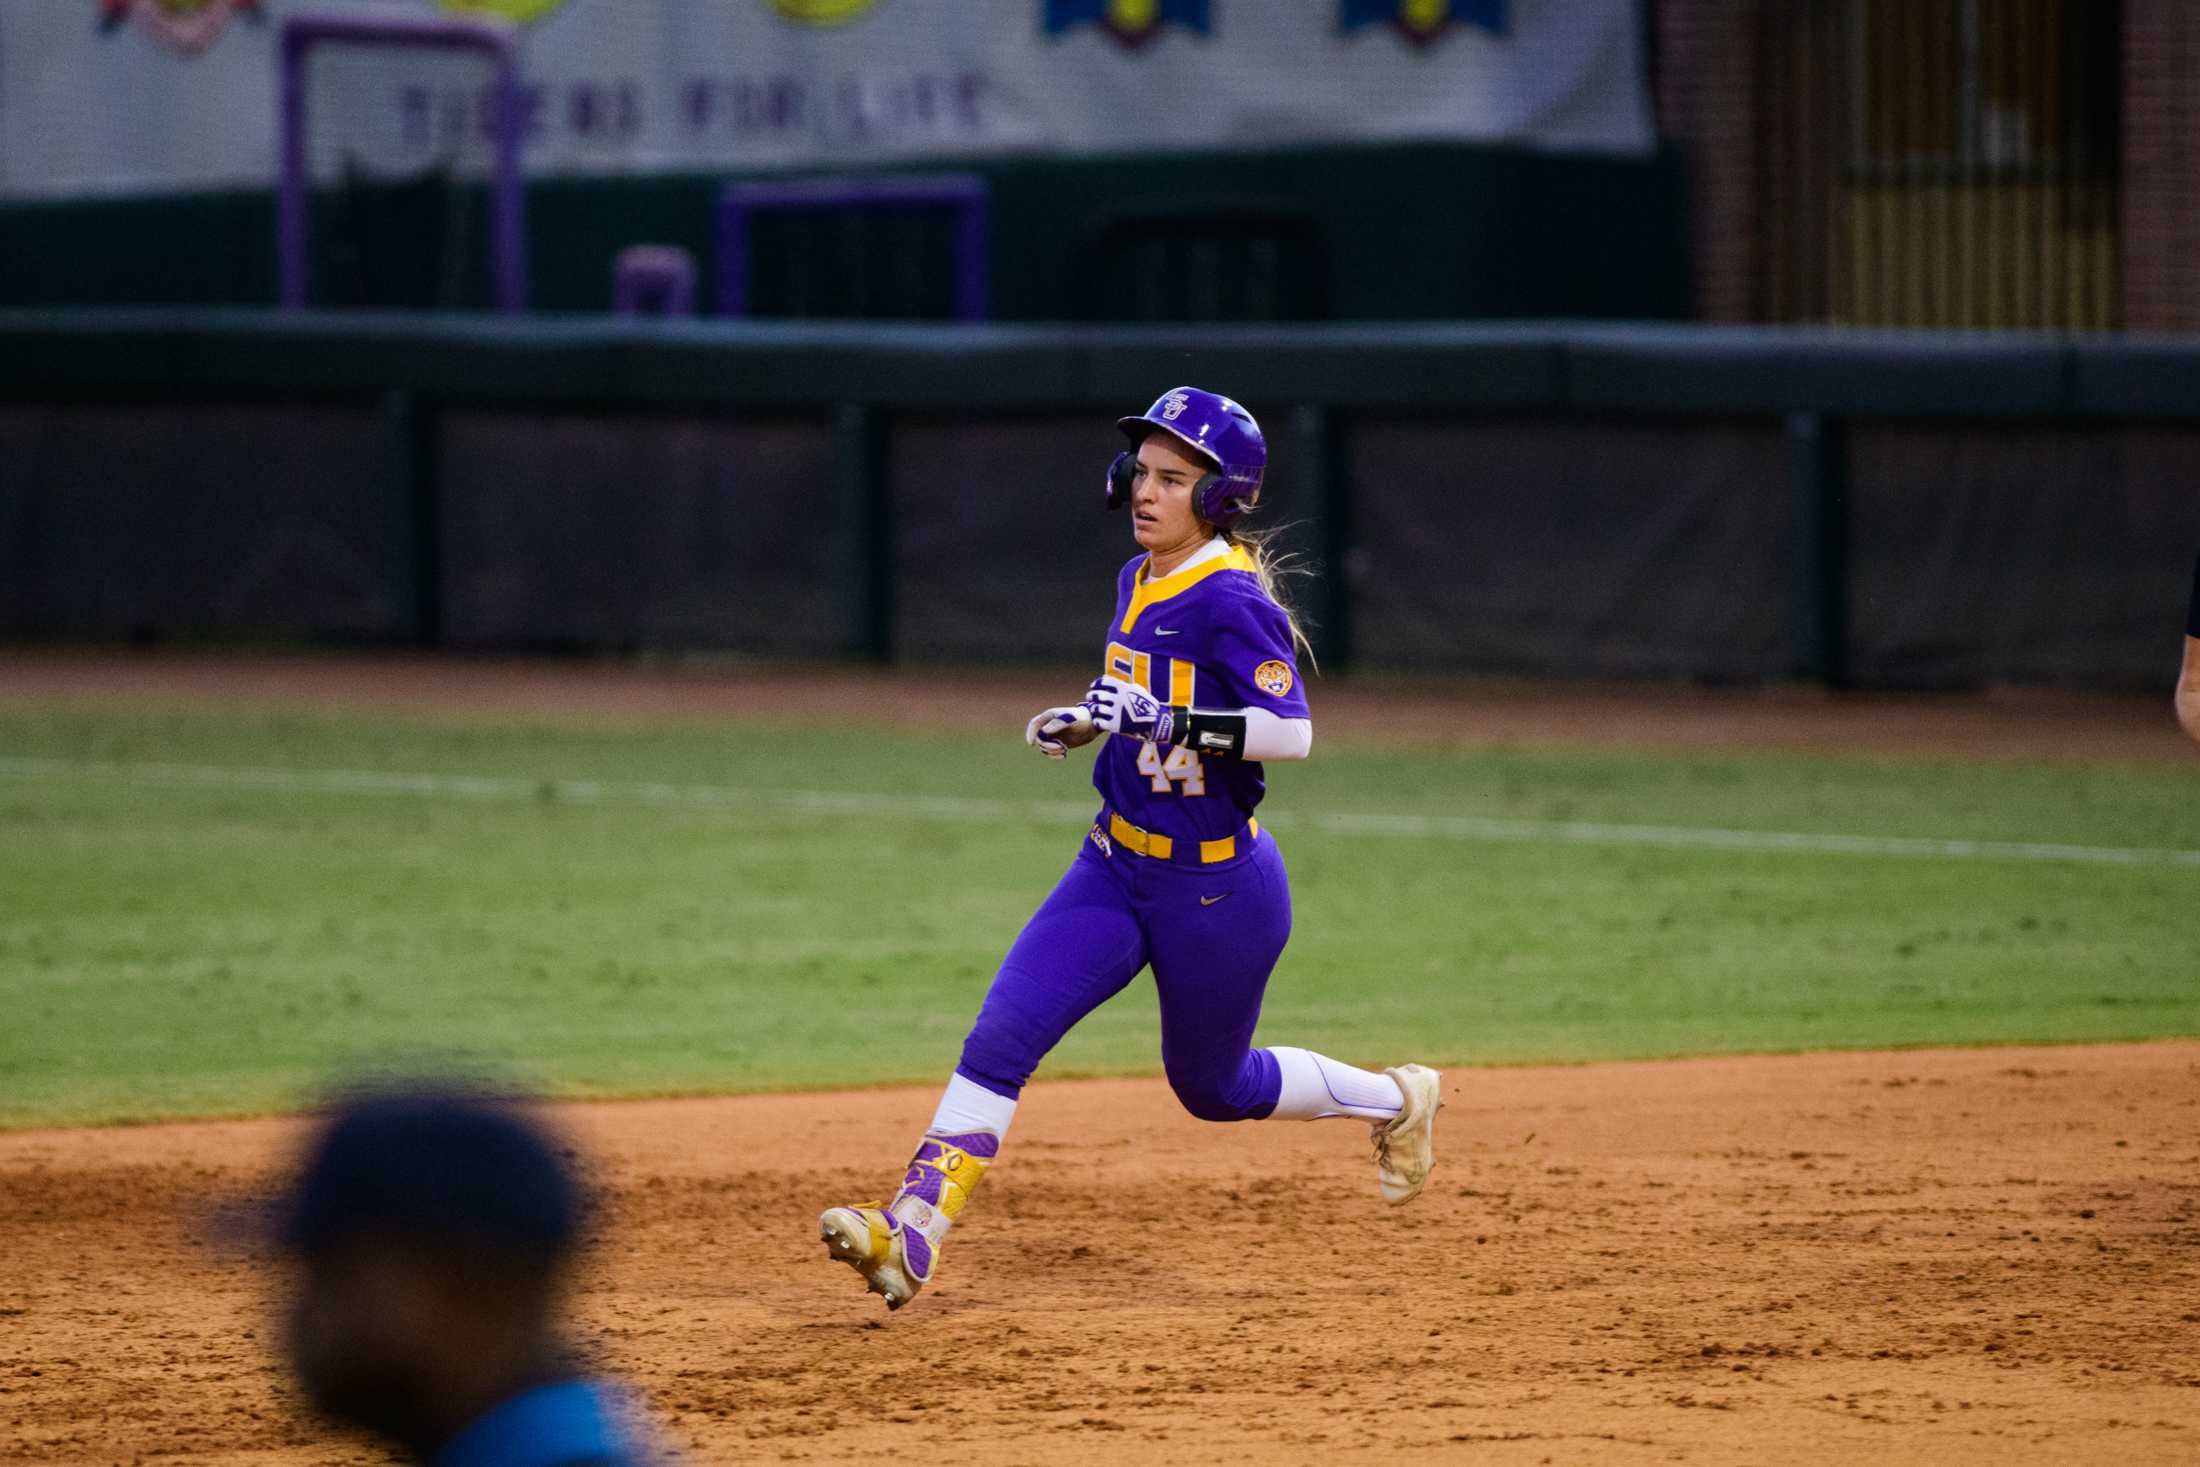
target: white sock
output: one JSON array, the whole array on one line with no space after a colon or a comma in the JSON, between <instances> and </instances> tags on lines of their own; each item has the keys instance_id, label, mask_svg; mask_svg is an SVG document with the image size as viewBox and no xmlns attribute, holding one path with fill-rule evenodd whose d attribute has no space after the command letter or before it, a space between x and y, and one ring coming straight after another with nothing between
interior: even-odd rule
<instances>
[{"instance_id":1,"label":"white sock","mask_svg":"<svg viewBox=\"0 0 2200 1467\"><path fill-rule=\"evenodd\" d=\"M1399 1114L1405 1103L1400 1086L1386 1074L1365 1071L1301 1048L1269 1046L1281 1070L1281 1092L1271 1119L1315 1119L1344 1116L1385 1121Z\"/></svg>"},{"instance_id":2,"label":"white sock","mask_svg":"<svg viewBox=\"0 0 2200 1467\"><path fill-rule=\"evenodd\" d=\"M984 1130L1004 1139L1018 1102L1014 1099L1001 1096L959 1074L951 1075L929 1128L932 1134L955 1135Z\"/></svg>"}]
</instances>

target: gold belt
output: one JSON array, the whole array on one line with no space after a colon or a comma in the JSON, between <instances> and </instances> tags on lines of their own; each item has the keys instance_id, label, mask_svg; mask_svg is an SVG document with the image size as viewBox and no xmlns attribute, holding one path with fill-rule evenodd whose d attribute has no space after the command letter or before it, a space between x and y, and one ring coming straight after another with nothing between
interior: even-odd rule
<instances>
[{"instance_id":1,"label":"gold belt","mask_svg":"<svg viewBox=\"0 0 2200 1467\"><path fill-rule=\"evenodd\" d=\"M1149 832L1132 825L1111 809L1108 813L1108 833L1115 843L1139 855L1161 860L1174 860L1177 843L1170 837ZM1201 841L1198 845L1199 864L1214 864L1234 860L1238 852L1237 836L1227 836L1216 840ZM1258 819L1249 819L1247 827L1248 844L1258 839L1259 833Z\"/></svg>"}]
</instances>

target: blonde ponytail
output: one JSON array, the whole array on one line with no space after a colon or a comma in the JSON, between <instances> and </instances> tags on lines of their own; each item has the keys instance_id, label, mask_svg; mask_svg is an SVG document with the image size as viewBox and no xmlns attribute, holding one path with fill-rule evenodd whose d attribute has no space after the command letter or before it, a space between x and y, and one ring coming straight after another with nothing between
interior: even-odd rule
<instances>
[{"instance_id":1,"label":"blonde ponytail","mask_svg":"<svg viewBox=\"0 0 2200 1467\"><path fill-rule=\"evenodd\" d=\"M1243 549L1251 561L1262 591L1283 613L1294 645L1310 670L1319 672L1318 662L1299 615L1287 593L1288 582L1311 577L1316 573L1299 553L1272 550L1271 543L1290 526L1276 526L1260 530L1233 528L1221 531L1228 542Z\"/></svg>"}]
</instances>

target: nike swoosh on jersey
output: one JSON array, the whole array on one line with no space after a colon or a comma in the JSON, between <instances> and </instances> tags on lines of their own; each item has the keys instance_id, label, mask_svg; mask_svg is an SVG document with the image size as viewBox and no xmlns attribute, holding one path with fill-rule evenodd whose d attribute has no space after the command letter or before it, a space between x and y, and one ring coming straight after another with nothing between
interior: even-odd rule
<instances>
[{"instance_id":1,"label":"nike swoosh on jersey","mask_svg":"<svg viewBox=\"0 0 2200 1467\"><path fill-rule=\"evenodd\" d=\"M1153 634L1157 636L1165 636L1176 635L1180 633L1181 629L1162 629L1156 628Z\"/></svg>"},{"instance_id":2,"label":"nike swoosh on jersey","mask_svg":"<svg viewBox=\"0 0 2200 1467\"><path fill-rule=\"evenodd\" d=\"M1227 898L1233 892L1227 892L1214 896L1200 896L1200 903L1203 907L1213 905Z\"/></svg>"}]
</instances>

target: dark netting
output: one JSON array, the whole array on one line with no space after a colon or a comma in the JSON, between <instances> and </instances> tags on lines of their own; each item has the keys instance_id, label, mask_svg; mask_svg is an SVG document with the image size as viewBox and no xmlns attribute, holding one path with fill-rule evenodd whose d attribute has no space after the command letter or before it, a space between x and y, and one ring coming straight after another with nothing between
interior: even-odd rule
<instances>
[{"instance_id":1,"label":"dark netting","mask_svg":"<svg viewBox=\"0 0 2200 1467\"><path fill-rule=\"evenodd\" d=\"M381 308L479 308L492 304L489 177L494 149L494 62L478 52L367 41L317 44L307 53L302 78L306 178L313 190L314 264L310 299L329 306Z\"/></svg>"},{"instance_id":2,"label":"dark netting","mask_svg":"<svg viewBox=\"0 0 2200 1467\"><path fill-rule=\"evenodd\" d=\"M890 455L898 533L896 564L897 655L912 660L1098 660L1113 606L1114 573L1137 551L1128 514L1102 511L1104 470L1124 442L1106 418L1088 413L1066 418L962 424L917 421L896 426Z\"/></svg>"},{"instance_id":3,"label":"dark netting","mask_svg":"<svg viewBox=\"0 0 2200 1467\"><path fill-rule=\"evenodd\" d=\"M2200 539L2200 431L2163 428L2049 428L2020 425L1866 424L1851 430L1851 659L1856 680L1871 685L1939 687L2006 681L2100 687L2158 687L2173 672L2193 549Z\"/></svg>"},{"instance_id":4,"label":"dark netting","mask_svg":"<svg viewBox=\"0 0 2200 1467\"><path fill-rule=\"evenodd\" d=\"M1328 272L1321 232L1310 214L1298 211L1218 207L1201 210L1163 211L1132 210L1103 217L1082 247L1076 277L1075 315L1079 320L1127 320L1174 323L1194 321L1310 321L1327 317L1325 282Z\"/></svg>"},{"instance_id":5,"label":"dark netting","mask_svg":"<svg viewBox=\"0 0 2200 1467\"><path fill-rule=\"evenodd\" d=\"M412 610L404 517L389 495L391 457L382 417L366 409L148 404L131 406L0 406L0 625L16 632L101 638L206 633L323 635L380 639L409 635Z\"/></svg>"},{"instance_id":6,"label":"dark netting","mask_svg":"<svg viewBox=\"0 0 2200 1467\"><path fill-rule=\"evenodd\" d=\"M1741 424L1655 425L1515 421L1478 423L1357 422L1349 437L1358 547L1350 563L1354 652L1358 666L1565 676L1742 680L1780 677L1793 661L1788 629L1794 512L1786 440L1776 427Z\"/></svg>"},{"instance_id":7,"label":"dark netting","mask_svg":"<svg viewBox=\"0 0 2200 1467\"><path fill-rule=\"evenodd\" d=\"M955 214L946 207L850 208L760 209L750 221L747 315L763 317L905 319L952 319L956 316Z\"/></svg>"},{"instance_id":8,"label":"dark netting","mask_svg":"<svg viewBox=\"0 0 2200 1467\"><path fill-rule=\"evenodd\" d=\"M738 424L688 418L547 417L523 413L466 412L448 415L439 438L447 639L455 646L585 649L708 648L772 655L827 656L846 650L851 638L848 585L855 563L835 482L833 438L823 423Z\"/></svg>"}]
</instances>

